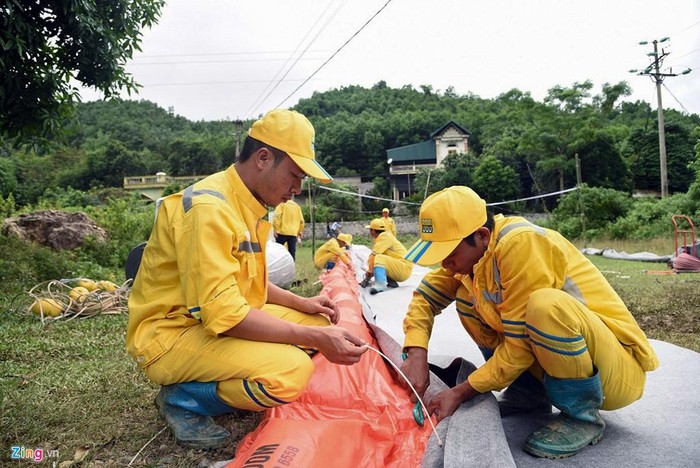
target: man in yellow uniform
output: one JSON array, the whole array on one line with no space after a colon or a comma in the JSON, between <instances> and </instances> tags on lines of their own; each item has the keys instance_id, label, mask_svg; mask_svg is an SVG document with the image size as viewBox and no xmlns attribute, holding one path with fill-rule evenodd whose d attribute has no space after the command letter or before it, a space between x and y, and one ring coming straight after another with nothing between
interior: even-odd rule
<instances>
[{"instance_id":1,"label":"man in yellow uniform","mask_svg":"<svg viewBox=\"0 0 700 468\"><path fill-rule=\"evenodd\" d=\"M394 219L390 216L390 212L388 208L383 208L382 213L382 218L386 226L386 230L392 233L395 238L397 235L397 230Z\"/></svg>"},{"instance_id":2,"label":"man in yellow uniform","mask_svg":"<svg viewBox=\"0 0 700 468\"><path fill-rule=\"evenodd\" d=\"M558 416L527 439L523 450L538 457L563 458L573 456L588 445L597 443L602 437L606 425L598 410L613 410L626 406L642 397L647 372L659 367L658 359L648 340L623 302L597 268L573 245L557 232L537 226L520 217L494 216L487 211L485 202L469 187L454 186L433 194L422 203L419 216L420 240L410 248L406 258L421 265L441 264L441 268L428 273L414 293L404 321L404 350L408 356L401 368L421 395L429 384L427 351L435 316L454 301L463 326L482 351L487 361L463 381L435 396L426 408L440 420L454 413L460 404L481 393L506 389L499 402L502 416L515 413L550 413L552 404L562 411Z\"/></svg>"},{"instance_id":3,"label":"man in yellow uniform","mask_svg":"<svg viewBox=\"0 0 700 468\"><path fill-rule=\"evenodd\" d=\"M368 259L368 268L361 286L368 287L373 276L375 280L374 285L370 290L372 295L385 291L387 287L398 288L398 282L407 280L412 275L413 263L404 259L407 251L405 247L392 233L386 230L383 218L375 218L366 227L374 241L373 247Z\"/></svg>"},{"instance_id":4,"label":"man in yellow uniform","mask_svg":"<svg viewBox=\"0 0 700 468\"><path fill-rule=\"evenodd\" d=\"M317 350L333 363L350 364L357 363L365 349L361 340L337 325L339 312L333 302L322 296L303 298L267 282L266 243L271 226L267 220L268 206L276 206L300 194L302 179L308 175L327 183L331 178L315 159L313 126L303 115L287 110L273 110L252 125L237 161L232 166L162 200L129 299L129 320L125 347L151 381L162 386L156 398L156 406L179 442L187 447L206 448L221 446L231 434L210 417L240 409L258 411L293 401L304 391L313 369L309 354Z\"/></svg>"},{"instance_id":5,"label":"man in yellow uniform","mask_svg":"<svg viewBox=\"0 0 700 468\"><path fill-rule=\"evenodd\" d=\"M347 265L351 262L346 250L352 243L352 234L341 233L335 238L331 238L318 249L314 256L314 265L319 269L331 269L340 261Z\"/></svg>"},{"instance_id":6,"label":"man in yellow uniform","mask_svg":"<svg viewBox=\"0 0 700 468\"><path fill-rule=\"evenodd\" d=\"M301 208L292 198L286 202L276 206L273 221L274 235L277 243L283 245L287 244L287 249L294 260L295 258L297 241L301 241L304 228L304 221Z\"/></svg>"}]
</instances>

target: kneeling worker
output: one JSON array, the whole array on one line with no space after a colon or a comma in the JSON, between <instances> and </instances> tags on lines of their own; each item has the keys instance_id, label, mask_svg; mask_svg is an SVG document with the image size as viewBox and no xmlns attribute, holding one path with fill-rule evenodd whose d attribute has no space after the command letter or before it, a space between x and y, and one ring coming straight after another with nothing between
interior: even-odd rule
<instances>
[{"instance_id":1,"label":"kneeling worker","mask_svg":"<svg viewBox=\"0 0 700 468\"><path fill-rule=\"evenodd\" d=\"M454 186L431 195L422 204L419 215L420 239L409 251L407 258L418 264L427 266L440 263L442 267L427 274L415 291L404 321L406 359L401 369L421 395L429 384L427 350L435 317L454 301L462 324L487 360L464 381L437 394L426 408L440 420L453 414L460 404L480 394L507 388L499 398L500 415L550 413L552 404L562 411L556 418L529 436L523 449L534 456L555 459L573 456L588 445L597 443L603 436L605 425L599 411L623 408L642 397L647 372L658 368L659 361L647 338L623 302L599 270L572 244L558 232L535 225L520 217L494 216L487 212L485 201L469 187Z\"/></svg>"},{"instance_id":2,"label":"kneeling worker","mask_svg":"<svg viewBox=\"0 0 700 468\"><path fill-rule=\"evenodd\" d=\"M331 270L340 260L347 265L350 264L350 259L345 250L352 244L352 234L341 233L335 238L331 238L318 249L314 256L314 265L319 269L324 269Z\"/></svg>"},{"instance_id":3,"label":"kneeling worker","mask_svg":"<svg viewBox=\"0 0 700 468\"><path fill-rule=\"evenodd\" d=\"M162 387L154 402L180 445L198 449L222 446L230 436L229 431L215 423L212 417L241 410L261 411L294 401L304 392L314 369L310 355L315 349L331 362L348 365L358 362L366 349L362 340L338 325L340 312L336 304L327 296L301 297L269 282L266 258L266 241L272 227L266 219L268 206L276 206L301 193L302 179L308 175L326 183L332 179L314 158L314 127L303 114L278 108L252 124L236 162L223 171L209 176L178 193L167 196L162 201L129 298L129 320L126 337L127 350L152 382Z\"/></svg>"},{"instance_id":4,"label":"kneeling worker","mask_svg":"<svg viewBox=\"0 0 700 468\"><path fill-rule=\"evenodd\" d=\"M372 278L375 277L374 286L370 290L371 295L384 291L389 287L399 287L397 282L407 280L412 272L413 264L404 258L407 252L405 246L390 232L386 228L384 220L380 218L375 218L365 227L369 229L370 236L375 240L371 253L368 259L368 267L364 279L361 283L362 288L369 286Z\"/></svg>"}]
</instances>

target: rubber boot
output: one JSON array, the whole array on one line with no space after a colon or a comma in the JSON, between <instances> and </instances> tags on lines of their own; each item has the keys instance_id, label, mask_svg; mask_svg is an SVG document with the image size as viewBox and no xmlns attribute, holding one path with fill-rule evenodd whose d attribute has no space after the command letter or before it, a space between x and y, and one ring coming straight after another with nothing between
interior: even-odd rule
<instances>
[{"instance_id":1,"label":"rubber boot","mask_svg":"<svg viewBox=\"0 0 700 468\"><path fill-rule=\"evenodd\" d=\"M501 417L517 414L548 414L552 412L552 406L548 398L543 385L536 377L526 370L509 386L501 393L497 399L499 406Z\"/></svg>"},{"instance_id":2,"label":"rubber boot","mask_svg":"<svg viewBox=\"0 0 700 468\"><path fill-rule=\"evenodd\" d=\"M222 401L216 392L217 382L197 382L193 381L163 386L155 399L155 403L160 415L167 423L178 442L185 447L201 449L217 448L223 445L231 435L229 431L215 423L211 417L223 414L232 413L234 409Z\"/></svg>"},{"instance_id":3,"label":"rubber boot","mask_svg":"<svg viewBox=\"0 0 700 468\"><path fill-rule=\"evenodd\" d=\"M599 409L603 401L603 393L599 375L597 371L593 377L582 379L559 379L545 375L544 386L551 403L562 411L558 417L543 427L534 432L527 440L524 447L526 452L539 457L553 459L567 458L573 456L588 445L594 445L602 439L605 427L605 423L599 413Z\"/></svg>"},{"instance_id":4,"label":"rubber boot","mask_svg":"<svg viewBox=\"0 0 700 468\"><path fill-rule=\"evenodd\" d=\"M374 295L375 294L385 291L387 287L387 278L386 269L382 266L374 266L374 275L375 279L374 286L370 290L370 294Z\"/></svg>"}]
</instances>

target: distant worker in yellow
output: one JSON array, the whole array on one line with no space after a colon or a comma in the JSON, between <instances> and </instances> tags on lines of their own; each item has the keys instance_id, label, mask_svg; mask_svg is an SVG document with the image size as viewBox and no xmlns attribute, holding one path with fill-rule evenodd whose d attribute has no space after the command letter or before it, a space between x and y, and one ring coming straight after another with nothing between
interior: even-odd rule
<instances>
[{"instance_id":1,"label":"distant worker in yellow","mask_svg":"<svg viewBox=\"0 0 700 468\"><path fill-rule=\"evenodd\" d=\"M382 213L383 220L385 224L387 230L392 233L395 238L397 235L397 230L394 219L390 216L390 212L388 208L383 208Z\"/></svg>"},{"instance_id":2,"label":"distant worker in yellow","mask_svg":"<svg viewBox=\"0 0 700 468\"><path fill-rule=\"evenodd\" d=\"M341 233L335 238L331 238L316 251L314 258L314 265L319 269L331 269L340 261L347 265L350 265L350 258L346 251L352 243L352 234Z\"/></svg>"},{"instance_id":3,"label":"distant worker in yellow","mask_svg":"<svg viewBox=\"0 0 700 468\"><path fill-rule=\"evenodd\" d=\"M370 236L375 240L371 253L368 259L368 268L361 286L364 288L369 286L373 276L375 278L374 285L370 290L371 295L385 291L387 287L393 288L398 287L398 282L407 280L412 273L413 263L404 258L407 253L407 249L386 227L384 218L375 218L365 227L369 229Z\"/></svg>"},{"instance_id":4,"label":"distant worker in yellow","mask_svg":"<svg viewBox=\"0 0 700 468\"><path fill-rule=\"evenodd\" d=\"M273 220L273 226L275 239L278 244L286 245L289 252L293 259L295 258L297 242L301 242L304 226L304 220L301 208L292 198L276 207Z\"/></svg>"}]
</instances>

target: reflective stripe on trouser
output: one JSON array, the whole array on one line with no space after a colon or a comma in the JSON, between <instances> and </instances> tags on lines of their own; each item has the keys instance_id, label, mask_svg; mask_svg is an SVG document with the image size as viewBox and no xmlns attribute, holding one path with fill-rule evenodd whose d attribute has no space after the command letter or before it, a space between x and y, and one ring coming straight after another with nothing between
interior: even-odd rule
<instances>
[{"instance_id":1,"label":"reflective stripe on trouser","mask_svg":"<svg viewBox=\"0 0 700 468\"><path fill-rule=\"evenodd\" d=\"M625 347L619 343L612 331L606 327L599 317L580 302L570 295L562 291L553 289L541 289L530 294L527 306L526 316L527 330L535 356L546 374L561 379L580 379L594 376L594 366L598 369L603 389L604 402L600 409L609 410L621 408L641 398L644 388L646 375L639 364Z\"/></svg>"},{"instance_id":2,"label":"reflective stripe on trouser","mask_svg":"<svg viewBox=\"0 0 700 468\"><path fill-rule=\"evenodd\" d=\"M258 342L223 336L216 338L205 332L202 326L192 326L184 332L173 348L145 369L146 374L153 382L163 385L189 381L218 382L217 393L224 402L235 408L257 411L294 401L305 390L314 367L308 352L296 346L285 344ZM308 325L323 326L330 324L324 315L302 313L285 307L267 304L262 309L270 314L291 322Z\"/></svg>"},{"instance_id":3,"label":"reflective stripe on trouser","mask_svg":"<svg viewBox=\"0 0 700 468\"><path fill-rule=\"evenodd\" d=\"M473 308L472 298L466 288L459 288L457 292L455 303L459 319L463 327L478 347L486 361L492 356L494 351L505 339L504 334L498 332L489 326ZM528 370L541 381L544 373L536 360Z\"/></svg>"},{"instance_id":4,"label":"reflective stripe on trouser","mask_svg":"<svg viewBox=\"0 0 700 468\"><path fill-rule=\"evenodd\" d=\"M411 275L413 267L413 264L407 260L395 258L384 254L374 255L374 262L372 266L383 266L387 272L387 277L399 282L406 281Z\"/></svg>"}]
</instances>

